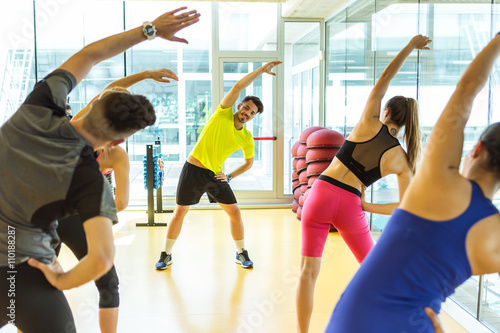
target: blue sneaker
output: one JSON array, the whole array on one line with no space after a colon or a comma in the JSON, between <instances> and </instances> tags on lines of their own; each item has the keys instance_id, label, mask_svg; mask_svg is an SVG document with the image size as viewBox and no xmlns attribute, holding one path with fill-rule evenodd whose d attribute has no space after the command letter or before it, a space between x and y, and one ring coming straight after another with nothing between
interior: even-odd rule
<instances>
[{"instance_id":1,"label":"blue sneaker","mask_svg":"<svg viewBox=\"0 0 500 333\"><path fill-rule=\"evenodd\" d=\"M162 250L161 255L159 260L155 265L156 270L163 270L167 268L168 266L172 264L172 254L168 254Z\"/></svg>"},{"instance_id":2,"label":"blue sneaker","mask_svg":"<svg viewBox=\"0 0 500 333\"><path fill-rule=\"evenodd\" d=\"M236 260L235 262L241 265L242 268L251 268L253 267L253 263L250 259L247 250L243 250L243 252L239 253L237 251L236 256Z\"/></svg>"}]
</instances>

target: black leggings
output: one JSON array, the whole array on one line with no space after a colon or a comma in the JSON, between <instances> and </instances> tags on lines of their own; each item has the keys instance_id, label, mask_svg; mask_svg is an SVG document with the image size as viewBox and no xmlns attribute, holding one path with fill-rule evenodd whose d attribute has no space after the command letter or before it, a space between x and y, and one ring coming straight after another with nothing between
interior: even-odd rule
<instances>
[{"instance_id":1,"label":"black leggings","mask_svg":"<svg viewBox=\"0 0 500 333\"><path fill-rule=\"evenodd\" d=\"M62 243L66 244L70 250L74 253L78 260L84 257L88 251L86 237L79 215L75 215L66 218L59 221L59 225L57 231ZM95 282L99 292L99 308L115 308L119 306L119 296L118 287L119 281L114 265L107 273L97 280ZM61 246L60 244L56 249L56 253L58 256Z\"/></svg>"},{"instance_id":2,"label":"black leggings","mask_svg":"<svg viewBox=\"0 0 500 333\"><path fill-rule=\"evenodd\" d=\"M71 333L76 332L74 321L69 305L62 291L55 288L47 281L44 275L39 269L31 267L26 262L21 264L16 265L14 269L10 269L6 266L0 267L0 328L9 323L13 324L24 333L37 333L41 332L52 333ZM14 271L17 273L8 273Z\"/></svg>"}]
</instances>

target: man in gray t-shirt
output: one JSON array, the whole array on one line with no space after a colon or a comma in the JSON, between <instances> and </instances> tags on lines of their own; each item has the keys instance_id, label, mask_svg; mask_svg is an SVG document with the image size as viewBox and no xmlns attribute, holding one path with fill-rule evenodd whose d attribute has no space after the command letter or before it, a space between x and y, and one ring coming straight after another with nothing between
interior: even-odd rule
<instances>
[{"instance_id":1,"label":"man in gray t-shirt","mask_svg":"<svg viewBox=\"0 0 500 333\"><path fill-rule=\"evenodd\" d=\"M145 97L117 92L111 93L95 102L86 116L69 123L65 109L67 95L83 79L95 64L118 54L138 43L156 36L173 41L188 42L175 36L176 32L198 21L199 14L194 11L177 14L184 7L162 15L152 22L145 22L143 26L115 35L88 45L38 83L19 109L0 129L0 173L2 177L0 192L0 310L0 327L8 323L14 324L25 333L37 331L50 332L74 331L74 323L70 309L61 290L74 288L97 278L108 271L113 264L114 248L111 224L116 221L116 208L110 191L106 184L93 155L93 150L120 144L136 131L153 124L156 118L153 107ZM72 268L65 273L54 256L54 248L58 243L56 220L75 212L80 215L87 238L89 253Z\"/></svg>"}]
</instances>

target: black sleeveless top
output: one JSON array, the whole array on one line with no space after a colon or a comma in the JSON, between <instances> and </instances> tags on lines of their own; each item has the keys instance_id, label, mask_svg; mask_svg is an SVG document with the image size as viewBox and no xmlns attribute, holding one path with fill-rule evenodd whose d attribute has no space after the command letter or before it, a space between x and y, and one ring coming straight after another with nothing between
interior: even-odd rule
<instances>
[{"instance_id":1,"label":"black sleeveless top","mask_svg":"<svg viewBox=\"0 0 500 333\"><path fill-rule=\"evenodd\" d=\"M382 127L375 137L365 142L354 142L346 140L345 141L335 156L367 187L369 186L379 179L382 178L380 168L380 162L383 154L388 150L399 145L400 145L399 141L389 133L388 127L382 123Z\"/></svg>"}]
</instances>

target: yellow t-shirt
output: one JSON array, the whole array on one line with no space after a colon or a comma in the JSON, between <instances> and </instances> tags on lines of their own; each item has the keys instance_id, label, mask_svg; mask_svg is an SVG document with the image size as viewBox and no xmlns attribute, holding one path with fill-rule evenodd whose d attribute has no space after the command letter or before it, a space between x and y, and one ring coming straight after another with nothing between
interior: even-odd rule
<instances>
[{"instance_id":1,"label":"yellow t-shirt","mask_svg":"<svg viewBox=\"0 0 500 333\"><path fill-rule=\"evenodd\" d=\"M250 132L244 126L241 130L237 130L234 126L234 115L231 107L224 109L219 105L216 111L207 123L190 155L200 161L203 166L215 173L220 173L222 170L222 164L231 154L240 149L244 151L244 157L247 159L254 157L254 141Z\"/></svg>"}]
</instances>

